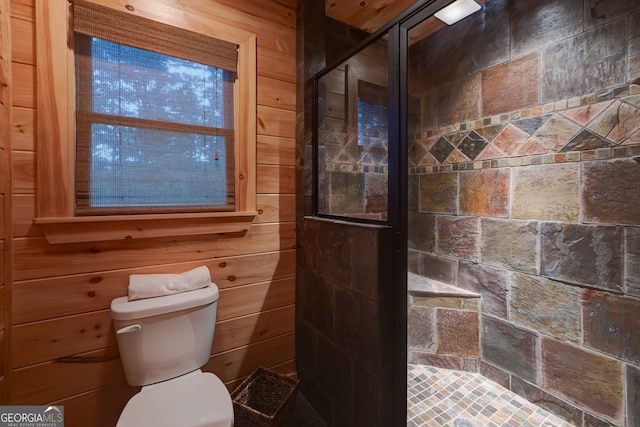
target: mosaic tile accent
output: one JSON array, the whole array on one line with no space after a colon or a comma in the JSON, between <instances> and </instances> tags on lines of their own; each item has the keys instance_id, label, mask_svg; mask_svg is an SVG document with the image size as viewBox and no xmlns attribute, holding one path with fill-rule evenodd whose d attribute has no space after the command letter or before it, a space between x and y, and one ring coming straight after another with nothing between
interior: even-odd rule
<instances>
[{"instance_id":1,"label":"mosaic tile accent","mask_svg":"<svg viewBox=\"0 0 640 427\"><path fill-rule=\"evenodd\" d=\"M451 153L454 149L453 145L444 137L440 137L436 143L430 151L430 152L440 163L444 163L447 158Z\"/></svg>"},{"instance_id":2,"label":"mosaic tile accent","mask_svg":"<svg viewBox=\"0 0 640 427\"><path fill-rule=\"evenodd\" d=\"M500 426L513 427L570 427L574 426L499 385L478 374L437 368L430 366L408 365L407 372L408 382L407 427L425 426L442 427L496 427Z\"/></svg>"},{"instance_id":3,"label":"mosaic tile accent","mask_svg":"<svg viewBox=\"0 0 640 427\"><path fill-rule=\"evenodd\" d=\"M563 147L558 152L583 151L613 146L613 144L602 137L594 133L587 129L584 129L575 136Z\"/></svg>"},{"instance_id":4,"label":"mosaic tile accent","mask_svg":"<svg viewBox=\"0 0 640 427\"><path fill-rule=\"evenodd\" d=\"M409 147L411 164L410 174L422 174L512 166L573 162L589 160L629 157L638 155L640 140L640 85L632 84L604 91L571 98L501 114L495 115L423 132L415 137Z\"/></svg>"},{"instance_id":5,"label":"mosaic tile accent","mask_svg":"<svg viewBox=\"0 0 640 427\"><path fill-rule=\"evenodd\" d=\"M483 150L488 144L488 143L484 138L474 131L471 131L462 141L458 148L469 160L474 160Z\"/></svg>"}]
</instances>

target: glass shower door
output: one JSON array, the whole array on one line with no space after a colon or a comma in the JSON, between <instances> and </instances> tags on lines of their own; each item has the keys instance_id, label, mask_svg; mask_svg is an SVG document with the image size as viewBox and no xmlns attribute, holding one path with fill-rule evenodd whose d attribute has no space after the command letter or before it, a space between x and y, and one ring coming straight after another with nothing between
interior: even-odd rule
<instances>
[{"instance_id":1,"label":"glass shower door","mask_svg":"<svg viewBox=\"0 0 640 427\"><path fill-rule=\"evenodd\" d=\"M317 138L317 211L319 215L355 218L363 220L386 221L388 212L388 146L389 142L388 123L388 44L386 38L379 38L321 77L316 82L318 115Z\"/></svg>"}]
</instances>

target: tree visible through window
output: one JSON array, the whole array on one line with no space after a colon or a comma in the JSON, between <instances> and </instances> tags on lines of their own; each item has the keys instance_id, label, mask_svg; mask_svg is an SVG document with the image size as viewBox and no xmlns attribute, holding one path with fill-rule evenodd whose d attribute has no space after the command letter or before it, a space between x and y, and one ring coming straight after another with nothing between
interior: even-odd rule
<instances>
[{"instance_id":1,"label":"tree visible through window","mask_svg":"<svg viewBox=\"0 0 640 427\"><path fill-rule=\"evenodd\" d=\"M121 18L135 19L80 0L75 0L74 28L76 75L76 215L176 212L229 211L235 210L234 153L234 87L236 76L237 46L193 33L151 23L121 22ZM98 15L107 19L109 27L96 24Z\"/></svg>"},{"instance_id":2,"label":"tree visible through window","mask_svg":"<svg viewBox=\"0 0 640 427\"><path fill-rule=\"evenodd\" d=\"M384 148L386 144L383 144L388 137L388 114L386 105L381 105L370 103L358 98L358 144L362 146L375 147L380 146Z\"/></svg>"},{"instance_id":3,"label":"tree visible through window","mask_svg":"<svg viewBox=\"0 0 640 427\"><path fill-rule=\"evenodd\" d=\"M80 73L89 81L78 80L81 87L91 86L90 100L81 90L77 113L82 117L77 135L90 140L77 145L77 204L78 210L118 209L123 211L146 207L180 207L191 210L201 207L220 207L233 206L233 72L103 40L94 37L89 40L92 61L91 74Z\"/></svg>"}]
</instances>

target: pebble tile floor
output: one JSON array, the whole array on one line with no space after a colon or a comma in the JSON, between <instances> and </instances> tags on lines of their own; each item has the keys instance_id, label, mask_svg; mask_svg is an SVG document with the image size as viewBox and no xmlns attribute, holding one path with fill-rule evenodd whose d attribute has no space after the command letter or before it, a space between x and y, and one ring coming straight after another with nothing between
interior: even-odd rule
<instances>
[{"instance_id":1,"label":"pebble tile floor","mask_svg":"<svg viewBox=\"0 0 640 427\"><path fill-rule=\"evenodd\" d=\"M573 427L573 425L542 409L510 391L478 374L418 365L408 365L408 386L407 427L425 426L444 427Z\"/></svg>"}]
</instances>

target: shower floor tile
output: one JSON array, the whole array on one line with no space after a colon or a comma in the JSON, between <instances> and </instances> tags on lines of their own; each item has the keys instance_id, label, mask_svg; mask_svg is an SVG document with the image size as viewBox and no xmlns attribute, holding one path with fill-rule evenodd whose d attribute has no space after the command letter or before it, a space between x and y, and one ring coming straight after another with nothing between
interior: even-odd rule
<instances>
[{"instance_id":1,"label":"shower floor tile","mask_svg":"<svg viewBox=\"0 0 640 427\"><path fill-rule=\"evenodd\" d=\"M408 380L407 426L464 427L573 427L573 425L565 421L484 377L478 374L418 365L408 365Z\"/></svg>"}]
</instances>

